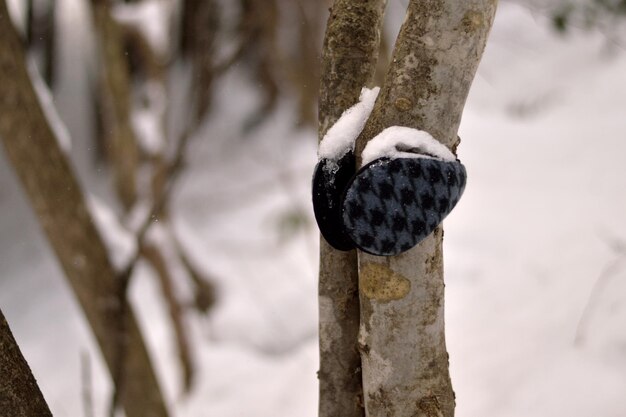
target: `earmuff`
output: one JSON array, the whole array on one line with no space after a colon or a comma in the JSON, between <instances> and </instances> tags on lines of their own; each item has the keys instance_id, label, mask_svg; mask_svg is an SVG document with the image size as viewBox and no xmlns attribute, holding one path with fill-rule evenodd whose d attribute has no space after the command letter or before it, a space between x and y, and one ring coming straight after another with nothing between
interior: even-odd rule
<instances>
[{"instance_id":1,"label":"earmuff","mask_svg":"<svg viewBox=\"0 0 626 417\"><path fill-rule=\"evenodd\" d=\"M359 103L347 111L328 132L320 145L320 158L313 175L313 206L316 220L322 235L331 246L342 251L358 248L373 255L388 256L397 255L412 248L432 233L457 204L463 193L466 183L466 170L462 163L442 144L425 131L397 126L387 128L369 142L362 153L363 165L355 174L354 142L360 133L373 105L377 91L364 89Z\"/></svg>"}]
</instances>

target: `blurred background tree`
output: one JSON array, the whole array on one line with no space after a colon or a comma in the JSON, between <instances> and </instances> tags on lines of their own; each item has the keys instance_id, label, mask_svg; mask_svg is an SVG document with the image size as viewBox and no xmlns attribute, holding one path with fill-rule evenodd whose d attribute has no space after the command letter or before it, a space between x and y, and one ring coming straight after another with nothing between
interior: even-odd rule
<instances>
[{"instance_id":1,"label":"blurred background tree","mask_svg":"<svg viewBox=\"0 0 626 417\"><path fill-rule=\"evenodd\" d=\"M2 54L7 71L2 72L5 98L1 101L4 121L1 134L12 163L27 190L39 218L50 242L66 272L106 358L115 387L110 406L112 414L120 402L130 417L149 412L165 416L159 391L145 375L155 373L146 357L131 356L133 351L146 351L126 295L138 261L149 263L160 286L176 340L185 391L192 389L195 367L185 319L190 307L207 314L216 299L216 291L209 274L197 267L174 232L169 221L176 181L185 170L187 146L191 140L212 140L199 137L199 129L210 117L213 107L221 104L214 99L215 85L234 68L245 71L259 87L262 97L259 106L240 126L231 126L245 137L272 114L281 96L293 97L297 104L294 126L311 127L315 124L318 55L325 2L273 0L209 1L142 0L136 1L93 0L82 5L91 9L91 26L95 37L94 64L87 68L93 118L91 137L73 139L92 142L95 157L88 166L92 174L74 170L68 134L56 113L54 100L58 62L56 30L60 13L55 0L33 0L9 3L14 23L18 28L25 53L18 50L4 4L2 10L3 33ZM177 293L171 265L182 265L193 292L193 304L187 306ZM291 213L284 219L299 229L301 214ZM81 264L89 266L79 270L73 267L81 247ZM98 306L105 303L115 306L109 315ZM55 190L68 188L68 193L60 200ZM156 397L157 406L153 410L146 399ZM101 184L113 191L99 192ZM91 179L105 171L106 178ZM27 65L33 81L28 82ZM54 169L57 160L62 169ZM178 94L178 107L173 106Z\"/></svg>"}]
</instances>

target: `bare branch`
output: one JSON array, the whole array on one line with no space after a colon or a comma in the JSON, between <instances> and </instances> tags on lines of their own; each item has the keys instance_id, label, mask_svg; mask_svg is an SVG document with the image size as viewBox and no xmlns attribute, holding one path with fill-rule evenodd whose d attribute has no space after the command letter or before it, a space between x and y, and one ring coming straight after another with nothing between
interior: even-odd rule
<instances>
[{"instance_id":1,"label":"bare branch","mask_svg":"<svg viewBox=\"0 0 626 417\"><path fill-rule=\"evenodd\" d=\"M203 313L207 313L215 304L217 296L215 286L208 277L197 268L191 260L186 252L186 250L176 236L173 236L173 241L177 254L195 286L195 292L194 303L196 308Z\"/></svg>"},{"instance_id":2,"label":"bare branch","mask_svg":"<svg viewBox=\"0 0 626 417\"><path fill-rule=\"evenodd\" d=\"M574 343L576 345L582 345L585 341L585 335L591 315L597 305L598 299L612 278L613 278L624 268L625 258L623 252L620 257L606 265L596 280L580 318L576 328Z\"/></svg>"},{"instance_id":3,"label":"bare branch","mask_svg":"<svg viewBox=\"0 0 626 417\"><path fill-rule=\"evenodd\" d=\"M152 244L144 244L142 247L142 255L153 267L158 277L161 287L161 291L168 307L170 318L173 324L174 331L178 350L179 358L183 373L184 390L188 392L191 388L194 376L194 368L192 355L189 340L183 320L183 314L180 302L176 296L169 267L163 255L163 251Z\"/></svg>"}]
</instances>

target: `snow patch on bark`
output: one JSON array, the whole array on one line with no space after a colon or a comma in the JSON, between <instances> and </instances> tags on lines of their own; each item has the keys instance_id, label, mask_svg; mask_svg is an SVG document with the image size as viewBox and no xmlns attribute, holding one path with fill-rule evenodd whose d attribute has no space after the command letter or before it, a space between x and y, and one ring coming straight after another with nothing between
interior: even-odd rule
<instances>
[{"instance_id":1,"label":"snow patch on bark","mask_svg":"<svg viewBox=\"0 0 626 417\"><path fill-rule=\"evenodd\" d=\"M87 201L88 209L94 220L97 229L102 237L113 264L117 271L121 271L125 269L137 251L137 244L135 236L119 222L118 218L113 210L104 202L93 195L87 195Z\"/></svg>"},{"instance_id":2,"label":"snow patch on bark","mask_svg":"<svg viewBox=\"0 0 626 417\"><path fill-rule=\"evenodd\" d=\"M399 126L392 126L384 130L368 142L362 153L362 164L364 165L379 158L386 157L393 159L398 158L425 158L438 159L446 161L455 161L456 159L453 153L444 145L432 137L431 134L425 131L407 127Z\"/></svg>"},{"instance_id":3,"label":"snow patch on bark","mask_svg":"<svg viewBox=\"0 0 626 417\"><path fill-rule=\"evenodd\" d=\"M361 323L359 328L358 341L358 342L360 346L364 346L368 343L367 342L369 335L369 331L368 333L367 329L363 323Z\"/></svg>"},{"instance_id":4,"label":"snow patch on bark","mask_svg":"<svg viewBox=\"0 0 626 417\"><path fill-rule=\"evenodd\" d=\"M167 103L166 94L163 88L159 83L153 82L148 82L144 89L144 102L143 106L135 106L132 111L131 116L132 125L140 146L144 152L151 156L159 155L164 150L166 141L164 134L164 129L162 122L166 111Z\"/></svg>"},{"instance_id":5,"label":"snow patch on bark","mask_svg":"<svg viewBox=\"0 0 626 417\"><path fill-rule=\"evenodd\" d=\"M113 7L112 14L116 21L122 24L135 26L140 31L155 53L161 56L167 56L170 46L170 21L172 10L172 5L170 1L156 0L147 0L139 3L123 4L117 4Z\"/></svg>"},{"instance_id":6,"label":"snow patch on bark","mask_svg":"<svg viewBox=\"0 0 626 417\"><path fill-rule=\"evenodd\" d=\"M361 91L359 102L347 109L332 127L328 131L320 143L318 154L319 159L327 159L333 161L339 161L345 154L354 149L356 139L360 134L373 108L380 89L379 87L369 89L364 87Z\"/></svg>"},{"instance_id":7,"label":"snow patch on bark","mask_svg":"<svg viewBox=\"0 0 626 417\"><path fill-rule=\"evenodd\" d=\"M25 34L26 10L26 2L19 0L8 0L6 3L12 21L19 33L23 35Z\"/></svg>"},{"instance_id":8,"label":"snow patch on bark","mask_svg":"<svg viewBox=\"0 0 626 417\"><path fill-rule=\"evenodd\" d=\"M71 151L71 137L67 128L60 116L54 104L54 99L50 90L47 86L41 75L34 59L29 58L27 61L27 68L32 84L45 117L56 138L61 149L68 155Z\"/></svg>"}]
</instances>

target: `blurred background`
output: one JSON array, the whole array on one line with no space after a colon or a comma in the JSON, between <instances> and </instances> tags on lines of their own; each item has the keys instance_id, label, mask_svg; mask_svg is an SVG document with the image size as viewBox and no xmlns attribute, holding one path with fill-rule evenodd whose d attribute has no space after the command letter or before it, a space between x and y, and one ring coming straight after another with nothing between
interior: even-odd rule
<instances>
[{"instance_id":1,"label":"blurred background","mask_svg":"<svg viewBox=\"0 0 626 417\"><path fill-rule=\"evenodd\" d=\"M145 0L111 2L107 16L116 26L113 47L104 48L93 0L10 0L10 11L42 79L40 93L49 87L57 127L112 256L122 267L137 249L133 234L155 196L162 203L146 234L155 252L138 258L130 283L130 298L138 314L167 401L174 416L317 416L317 294L318 234L308 193L317 147L316 123L319 55L330 2L274 0ZM445 222L446 319L447 337L458 416L626 417L626 77L626 2L619 0L502 0L465 110L458 153L469 173L465 196ZM96 343L3 150L0 159L0 306L55 416L107 416L112 387ZM408 0L388 0L379 74L380 81ZM132 136L123 158L112 144L120 130ZM117 105L127 109L125 118L116 117Z\"/></svg>"}]
</instances>

